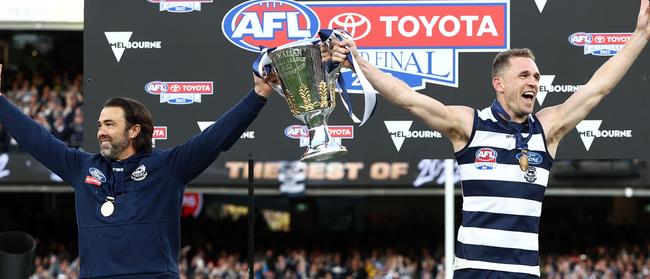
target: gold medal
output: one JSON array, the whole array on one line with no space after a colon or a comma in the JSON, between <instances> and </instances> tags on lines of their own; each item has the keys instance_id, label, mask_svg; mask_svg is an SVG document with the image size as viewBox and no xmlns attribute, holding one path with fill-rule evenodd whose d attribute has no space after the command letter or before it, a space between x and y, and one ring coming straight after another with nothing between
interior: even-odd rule
<instances>
[{"instance_id":1,"label":"gold medal","mask_svg":"<svg viewBox=\"0 0 650 279\"><path fill-rule=\"evenodd\" d=\"M529 152L525 149L522 149L521 151L521 155L519 158L519 164L520 168L522 171L526 171L527 170L529 165L529 161L527 156L527 152Z\"/></svg>"}]
</instances>

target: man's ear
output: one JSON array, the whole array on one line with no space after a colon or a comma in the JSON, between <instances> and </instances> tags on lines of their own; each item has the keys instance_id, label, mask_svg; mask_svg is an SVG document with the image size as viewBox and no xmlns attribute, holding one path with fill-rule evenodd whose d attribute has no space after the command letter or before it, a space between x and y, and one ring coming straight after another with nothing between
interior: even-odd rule
<instances>
[{"instance_id":1,"label":"man's ear","mask_svg":"<svg viewBox=\"0 0 650 279\"><path fill-rule=\"evenodd\" d=\"M495 91L499 92L503 92L504 90L504 86L502 77L496 76L492 78L492 84Z\"/></svg>"},{"instance_id":2,"label":"man's ear","mask_svg":"<svg viewBox=\"0 0 650 279\"><path fill-rule=\"evenodd\" d=\"M138 124L134 124L129 130L129 139L133 140L134 139L138 136L141 131L141 126Z\"/></svg>"}]
</instances>

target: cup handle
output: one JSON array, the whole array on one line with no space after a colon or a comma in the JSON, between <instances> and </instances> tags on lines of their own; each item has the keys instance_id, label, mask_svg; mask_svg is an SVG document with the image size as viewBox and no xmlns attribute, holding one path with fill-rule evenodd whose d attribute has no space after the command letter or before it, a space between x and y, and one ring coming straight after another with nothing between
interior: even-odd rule
<instances>
[{"instance_id":1,"label":"cup handle","mask_svg":"<svg viewBox=\"0 0 650 279\"><path fill-rule=\"evenodd\" d=\"M277 92L277 93L283 97L285 97L285 96L280 85L278 84L271 84L272 89Z\"/></svg>"},{"instance_id":2,"label":"cup handle","mask_svg":"<svg viewBox=\"0 0 650 279\"><path fill-rule=\"evenodd\" d=\"M342 69L342 63L336 63L331 61L331 58L330 61L326 62L324 66L328 75L328 79L336 78ZM330 43L331 39L329 39L324 41L321 43L326 45L329 50L330 46Z\"/></svg>"},{"instance_id":3,"label":"cup handle","mask_svg":"<svg viewBox=\"0 0 650 279\"><path fill-rule=\"evenodd\" d=\"M272 82L271 79L278 80L273 76L277 75L273 69L271 65L271 60L267 52L267 48L264 48L253 63L253 71L255 75L265 80L271 87L275 91L283 97L284 95L280 84L276 82Z\"/></svg>"},{"instance_id":4,"label":"cup handle","mask_svg":"<svg viewBox=\"0 0 650 279\"><path fill-rule=\"evenodd\" d=\"M370 117L373 113L376 105L376 98L374 89L361 70L359 65L351 54L348 54L348 60L352 65L352 69L357 76L362 88L365 103L363 119L359 120L352 112L348 104L349 100L346 96L348 94L344 88L341 92L341 96L343 99L343 103L355 123L360 123L360 126L364 124ZM352 36L343 30L327 30L331 32L321 32L320 34L323 41L328 42L335 38L336 40L353 39ZM339 64L337 68L341 68Z\"/></svg>"},{"instance_id":5,"label":"cup handle","mask_svg":"<svg viewBox=\"0 0 650 279\"><path fill-rule=\"evenodd\" d=\"M277 77L277 73L272 68L272 72L267 74L265 79L274 91L284 98L285 96L283 92L281 84L280 85L279 80ZM270 81L273 80L275 81Z\"/></svg>"},{"instance_id":6,"label":"cup handle","mask_svg":"<svg viewBox=\"0 0 650 279\"><path fill-rule=\"evenodd\" d=\"M260 60L254 62L255 71L260 77L266 79L269 75L268 69L271 64L271 62L270 58L267 53L263 53L258 59Z\"/></svg>"}]
</instances>

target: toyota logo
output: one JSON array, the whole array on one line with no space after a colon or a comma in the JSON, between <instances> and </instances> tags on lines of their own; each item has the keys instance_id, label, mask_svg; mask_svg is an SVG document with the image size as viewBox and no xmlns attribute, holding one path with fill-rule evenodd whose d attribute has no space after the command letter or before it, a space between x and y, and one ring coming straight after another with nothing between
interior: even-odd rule
<instances>
[{"instance_id":1,"label":"toyota logo","mask_svg":"<svg viewBox=\"0 0 650 279\"><path fill-rule=\"evenodd\" d=\"M177 84L174 84L170 86L170 91L173 92L179 92L181 90L181 86Z\"/></svg>"},{"instance_id":2,"label":"toyota logo","mask_svg":"<svg viewBox=\"0 0 650 279\"><path fill-rule=\"evenodd\" d=\"M606 39L605 38L604 36L600 35L599 35L595 37L594 40L595 42L600 44L604 43Z\"/></svg>"},{"instance_id":3,"label":"toyota logo","mask_svg":"<svg viewBox=\"0 0 650 279\"><path fill-rule=\"evenodd\" d=\"M338 15L331 19L328 25L330 29L343 29L349 33L355 41L363 38L368 35L371 29L371 25L369 20L365 17L357 13L344 13Z\"/></svg>"}]
</instances>

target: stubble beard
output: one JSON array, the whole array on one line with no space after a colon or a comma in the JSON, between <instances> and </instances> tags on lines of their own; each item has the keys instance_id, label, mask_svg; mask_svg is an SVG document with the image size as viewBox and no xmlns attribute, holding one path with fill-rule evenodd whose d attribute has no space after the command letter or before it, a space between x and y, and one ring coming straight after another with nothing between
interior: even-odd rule
<instances>
[{"instance_id":1,"label":"stubble beard","mask_svg":"<svg viewBox=\"0 0 650 279\"><path fill-rule=\"evenodd\" d=\"M126 140L122 140L120 141L111 141L109 142L110 146L111 147L107 148L102 147L102 143L100 141L100 154L104 157L108 159L118 159L118 158L128 146L128 141ZM126 139L126 134L124 138Z\"/></svg>"}]
</instances>

